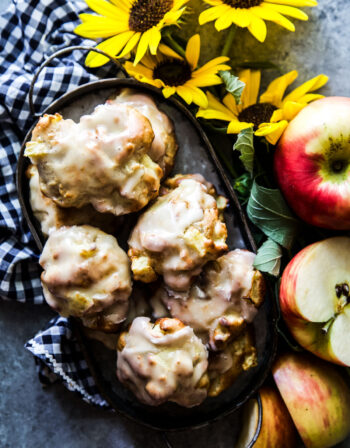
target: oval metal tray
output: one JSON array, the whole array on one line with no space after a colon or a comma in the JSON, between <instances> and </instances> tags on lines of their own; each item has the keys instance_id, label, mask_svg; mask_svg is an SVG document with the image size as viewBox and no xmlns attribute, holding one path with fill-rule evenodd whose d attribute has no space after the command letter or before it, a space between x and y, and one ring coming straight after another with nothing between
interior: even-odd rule
<instances>
[{"instance_id":1,"label":"oval metal tray","mask_svg":"<svg viewBox=\"0 0 350 448\"><path fill-rule=\"evenodd\" d=\"M116 411L136 421L155 429L172 430L199 427L219 418L237 409L257 391L267 376L275 353L277 336L275 327L276 311L272 296L269 291L265 301L253 323L258 354L258 366L242 374L232 386L218 397L206 399L202 405L189 409L171 403L157 407L146 406L138 402L134 395L119 383L115 374L116 354L103 348L100 343L87 341L76 324L78 336L85 356L102 395ZM198 123L184 105L174 99L165 100L160 91L152 86L140 83L132 79L106 79L84 85L64 95L49 106L43 113L54 113L59 112L66 118L71 118L78 121L81 115L92 112L95 106L102 103L109 97L126 86L152 95L157 104L173 121L179 146L175 166L172 173L200 173L209 181L213 183L218 191L229 199L229 205L225 217L228 230L228 248L244 248L255 251L256 247L245 216L229 180L220 164L208 139ZM39 249L42 250L44 239L39 226L32 213L29 202L29 185L25 173L29 161L23 154L26 143L30 138L33 127L28 133L22 146L17 169L17 185L20 202L24 215ZM123 233L118 240L123 249L127 248L127 233L136 217L131 215L126 218Z\"/></svg>"}]
</instances>

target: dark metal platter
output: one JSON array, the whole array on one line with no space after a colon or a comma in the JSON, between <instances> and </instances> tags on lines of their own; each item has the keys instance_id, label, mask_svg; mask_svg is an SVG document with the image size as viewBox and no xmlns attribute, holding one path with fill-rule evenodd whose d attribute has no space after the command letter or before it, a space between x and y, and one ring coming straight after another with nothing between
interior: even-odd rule
<instances>
[{"instance_id":1,"label":"dark metal platter","mask_svg":"<svg viewBox=\"0 0 350 448\"><path fill-rule=\"evenodd\" d=\"M115 353L103 347L100 343L86 339L76 323L77 335L91 371L102 395L116 411L142 424L154 429L172 430L201 427L239 408L257 391L267 377L276 349L276 312L272 294L268 292L266 299L253 323L258 355L258 366L242 374L232 386L218 397L206 399L202 405L189 409L171 403L157 407L146 406L138 402L134 395L120 384L115 375L116 357ZM225 215L228 232L228 248L244 248L255 251L256 247L244 213L232 187L208 139L200 126L185 106L175 99L165 100L160 91L152 86L140 83L132 79L116 79L112 78L94 82L84 85L64 95L50 105L43 113L51 113L59 112L66 118L71 118L77 121L81 115L92 112L95 106L102 103L109 97L126 86L152 95L158 106L162 110L173 120L179 149L173 173L199 173L215 185L217 191L229 199L229 206ZM30 140L32 129L28 133L22 146L17 169L17 185L20 202L24 214L40 252L45 240L40 231L40 226L34 217L29 204L29 184L25 172L30 162L23 154L26 142ZM136 216L129 216L124 223L122 233L118 239L120 246L126 249L127 236Z\"/></svg>"}]
</instances>

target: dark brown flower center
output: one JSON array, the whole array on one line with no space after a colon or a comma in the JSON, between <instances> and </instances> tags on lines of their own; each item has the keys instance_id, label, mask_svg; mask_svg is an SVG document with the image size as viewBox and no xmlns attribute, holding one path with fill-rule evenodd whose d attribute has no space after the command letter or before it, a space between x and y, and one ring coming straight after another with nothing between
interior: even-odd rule
<instances>
[{"instance_id":1,"label":"dark brown flower center","mask_svg":"<svg viewBox=\"0 0 350 448\"><path fill-rule=\"evenodd\" d=\"M248 9L255 6L259 6L262 2L264 0L223 0L223 4L224 3L234 8L244 9Z\"/></svg>"},{"instance_id":2,"label":"dark brown flower center","mask_svg":"<svg viewBox=\"0 0 350 448\"><path fill-rule=\"evenodd\" d=\"M254 129L257 129L261 123L269 123L273 113L277 108L273 105L269 103L259 103L250 106L246 108L238 115L239 121L243 122L252 123L254 124Z\"/></svg>"},{"instance_id":3,"label":"dark brown flower center","mask_svg":"<svg viewBox=\"0 0 350 448\"><path fill-rule=\"evenodd\" d=\"M144 32L156 25L162 20L166 13L170 11L173 6L173 0L136 0L131 7L129 14L129 28L136 32Z\"/></svg>"},{"instance_id":4,"label":"dark brown flower center","mask_svg":"<svg viewBox=\"0 0 350 448\"><path fill-rule=\"evenodd\" d=\"M161 62L154 68L153 73L153 79L159 79L163 81L166 85L171 86L179 86L185 84L191 77L192 73L191 68L187 62L183 60L173 59L168 58Z\"/></svg>"}]
</instances>

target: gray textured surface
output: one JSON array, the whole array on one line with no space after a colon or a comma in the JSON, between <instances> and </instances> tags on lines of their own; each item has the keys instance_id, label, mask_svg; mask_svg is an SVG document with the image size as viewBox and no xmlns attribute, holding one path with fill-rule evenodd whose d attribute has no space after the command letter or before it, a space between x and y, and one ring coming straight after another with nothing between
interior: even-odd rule
<instances>
[{"instance_id":1,"label":"gray textured surface","mask_svg":"<svg viewBox=\"0 0 350 448\"><path fill-rule=\"evenodd\" d=\"M51 311L46 307L30 307L20 303L0 302L0 333L1 337L0 354L0 448L47 448L80 448L107 447L129 448L133 447L156 448L165 446L159 434L153 433L112 414L91 407L61 386L57 386L43 390L38 382L32 358L23 348L24 342L43 326L52 315ZM319 0L319 7L310 11L310 22L296 22L296 34L284 31L273 24L269 24L268 36L264 45L256 43L247 32L239 33L234 51L235 55L245 54L247 59L270 60L279 64L284 72L296 68L300 73L300 81L304 81L310 77L322 72L330 76L330 81L324 92L328 95L339 95L350 96L350 60L349 56L350 34L350 0ZM199 431L174 434L169 436L175 448L189 446L194 448L205 447L212 448L233 447L234 440L231 429L234 415L221 422ZM215 34L219 39L215 40L212 35L204 40L207 52L219 47L224 34ZM0 12L9 1L0 0ZM265 82L276 73L270 72L265 76ZM350 447L350 441L341 445L342 448Z\"/></svg>"}]
</instances>

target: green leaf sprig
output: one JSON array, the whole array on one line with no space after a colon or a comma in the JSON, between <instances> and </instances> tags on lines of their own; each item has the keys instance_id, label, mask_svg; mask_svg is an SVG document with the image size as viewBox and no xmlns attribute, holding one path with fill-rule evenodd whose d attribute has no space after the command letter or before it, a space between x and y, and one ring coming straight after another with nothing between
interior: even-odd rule
<instances>
[{"instance_id":1,"label":"green leaf sprig","mask_svg":"<svg viewBox=\"0 0 350 448\"><path fill-rule=\"evenodd\" d=\"M250 220L268 237L285 248L290 249L299 230L299 221L293 215L285 201L281 193L278 189L272 189L261 186L254 180L250 196L247 207L247 213Z\"/></svg>"},{"instance_id":2,"label":"green leaf sprig","mask_svg":"<svg viewBox=\"0 0 350 448\"><path fill-rule=\"evenodd\" d=\"M241 98L243 90L245 86L245 83L241 81L238 77L232 74L228 71L220 71L219 74L225 85L226 91L232 94L235 100L236 104L240 104L241 102Z\"/></svg>"},{"instance_id":3,"label":"green leaf sprig","mask_svg":"<svg viewBox=\"0 0 350 448\"><path fill-rule=\"evenodd\" d=\"M276 277L278 277L280 273L282 253L282 247L272 239L268 238L262 245L259 249L255 258L254 265L255 268L263 272L267 273Z\"/></svg>"},{"instance_id":4,"label":"green leaf sprig","mask_svg":"<svg viewBox=\"0 0 350 448\"><path fill-rule=\"evenodd\" d=\"M232 149L239 151L240 153L239 159L241 160L246 170L253 176L254 164L254 155L255 153L253 141L254 137L254 131L252 127L244 129L239 133L236 141Z\"/></svg>"}]
</instances>

